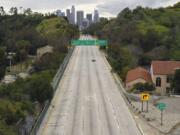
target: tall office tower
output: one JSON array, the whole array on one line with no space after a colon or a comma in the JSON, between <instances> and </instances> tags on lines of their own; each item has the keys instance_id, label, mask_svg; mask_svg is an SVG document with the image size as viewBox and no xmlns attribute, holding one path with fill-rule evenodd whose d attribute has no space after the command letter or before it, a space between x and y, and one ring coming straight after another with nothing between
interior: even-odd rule
<instances>
[{"instance_id":1,"label":"tall office tower","mask_svg":"<svg viewBox=\"0 0 180 135\"><path fill-rule=\"evenodd\" d=\"M58 17L64 17L65 15L65 13L60 10L58 10L55 12Z\"/></svg>"},{"instance_id":2,"label":"tall office tower","mask_svg":"<svg viewBox=\"0 0 180 135\"><path fill-rule=\"evenodd\" d=\"M71 19L70 23L75 25L75 6L72 6L71 11L71 16L70 19L71 17L70 21Z\"/></svg>"},{"instance_id":3,"label":"tall office tower","mask_svg":"<svg viewBox=\"0 0 180 135\"><path fill-rule=\"evenodd\" d=\"M57 16L61 16L61 12L62 14L61 10L57 10L56 13Z\"/></svg>"},{"instance_id":4,"label":"tall office tower","mask_svg":"<svg viewBox=\"0 0 180 135\"><path fill-rule=\"evenodd\" d=\"M88 19L90 25L92 22L92 14L87 14L86 17L86 19Z\"/></svg>"},{"instance_id":5,"label":"tall office tower","mask_svg":"<svg viewBox=\"0 0 180 135\"><path fill-rule=\"evenodd\" d=\"M94 13L94 23L96 23L100 21L99 17L99 13L98 10L95 10Z\"/></svg>"},{"instance_id":6,"label":"tall office tower","mask_svg":"<svg viewBox=\"0 0 180 135\"><path fill-rule=\"evenodd\" d=\"M71 14L70 9L67 9L66 11L66 15L69 22L70 24L71 20Z\"/></svg>"},{"instance_id":7,"label":"tall office tower","mask_svg":"<svg viewBox=\"0 0 180 135\"><path fill-rule=\"evenodd\" d=\"M82 26L82 22L84 18L84 12L82 11L77 11L77 24L79 27Z\"/></svg>"},{"instance_id":8,"label":"tall office tower","mask_svg":"<svg viewBox=\"0 0 180 135\"><path fill-rule=\"evenodd\" d=\"M61 15L63 17L65 17L65 12L62 12Z\"/></svg>"},{"instance_id":9,"label":"tall office tower","mask_svg":"<svg viewBox=\"0 0 180 135\"><path fill-rule=\"evenodd\" d=\"M86 18L84 18L82 22L82 27L79 29L82 30L88 28L90 24L88 19Z\"/></svg>"}]
</instances>

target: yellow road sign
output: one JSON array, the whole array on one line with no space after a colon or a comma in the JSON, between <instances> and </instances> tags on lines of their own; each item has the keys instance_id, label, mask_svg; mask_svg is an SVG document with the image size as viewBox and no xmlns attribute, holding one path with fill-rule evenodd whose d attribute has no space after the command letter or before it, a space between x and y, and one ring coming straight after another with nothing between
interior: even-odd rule
<instances>
[{"instance_id":1,"label":"yellow road sign","mask_svg":"<svg viewBox=\"0 0 180 135\"><path fill-rule=\"evenodd\" d=\"M148 101L150 97L151 96L147 93L142 93L141 96L141 100L144 101Z\"/></svg>"}]
</instances>

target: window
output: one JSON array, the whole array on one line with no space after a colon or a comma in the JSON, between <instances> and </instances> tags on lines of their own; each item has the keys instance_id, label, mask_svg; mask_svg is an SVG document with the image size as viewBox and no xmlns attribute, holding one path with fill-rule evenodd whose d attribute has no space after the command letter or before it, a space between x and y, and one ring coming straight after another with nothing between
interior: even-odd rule
<instances>
[{"instance_id":1,"label":"window","mask_svg":"<svg viewBox=\"0 0 180 135\"><path fill-rule=\"evenodd\" d=\"M171 77L169 76L167 76L167 81L165 82L170 83L171 79Z\"/></svg>"},{"instance_id":2,"label":"window","mask_svg":"<svg viewBox=\"0 0 180 135\"><path fill-rule=\"evenodd\" d=\"M159 77L157 78L156 79L156 87L161 87L161 78Z\"/></svg>"}]
</instances>

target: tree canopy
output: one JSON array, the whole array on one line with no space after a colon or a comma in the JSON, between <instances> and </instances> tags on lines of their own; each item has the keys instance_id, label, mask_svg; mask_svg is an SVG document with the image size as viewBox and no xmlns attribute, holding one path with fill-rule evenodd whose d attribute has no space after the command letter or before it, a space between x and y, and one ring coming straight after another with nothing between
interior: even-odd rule
<instances>
[{"instance_id":1,"label":"tree canopy","mask_svg":"<svg viewBox=\"0 0 180 135\"><path fill-rule=\"evenodd\" d=\"M101 20L98 24L94 24L84 31L87 33L97 35L99 38L108 40L109 44L108 52L109 50L108 56L115 70L119 69L118 70L124 80L124 71L127 71L128 68L132 68L139 65L144 66L149 66L151 60L180 60L180 44L179 46L180 40L180 6L179 8L180 2L171 7L154 9L148 8L144 8L139 6L132 10L128 8L126 8L119 13L117 17L109 20ZM121 52L125 49L124 53ZM124 65L123 63L127 63Z\"/></svg>"}]
</instances>

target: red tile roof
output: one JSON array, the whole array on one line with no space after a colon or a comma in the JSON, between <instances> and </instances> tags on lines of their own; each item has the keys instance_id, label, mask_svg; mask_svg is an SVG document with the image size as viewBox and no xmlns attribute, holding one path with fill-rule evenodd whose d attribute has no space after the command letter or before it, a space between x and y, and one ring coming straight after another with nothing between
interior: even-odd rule
<instances>
[{"instance_id":1,"label":"red tile roof","mask_svg":"<svg viewBox=\"0 0 180 135\"><path fill-rule=\"evenodd\" d=\"M141 78L148 82L152 82L150 73L145 69L141 67L140 67L133 69L129 71L128 72L126 78L126 83L133 81L137 79Z\"/></svg>"},{"instance_id":2,"label":"red tile roof","mask_svg":"<svg viewBox=\"0 0 180 135\"><path fill-rule=\"evenodd\" d=\"M170 75L174 74L176 69L180 68L180 61L152 61L153 74L156 75Z\"/></svg>"}]
</instances>

